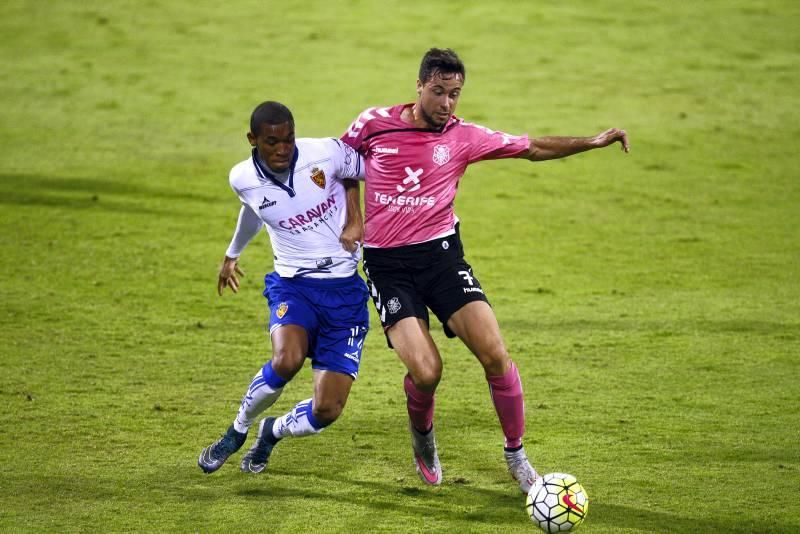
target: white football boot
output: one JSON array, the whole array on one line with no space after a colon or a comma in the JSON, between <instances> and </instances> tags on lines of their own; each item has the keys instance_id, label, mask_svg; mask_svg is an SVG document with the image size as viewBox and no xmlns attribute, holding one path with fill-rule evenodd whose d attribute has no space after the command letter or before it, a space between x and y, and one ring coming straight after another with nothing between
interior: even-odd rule
<instances>
[{"instance_id":1,"label":"white football boot","mask_svg":"<svg viewBox=\"0 0 800 534\"><path fill-rule=\"evenodd\" d=\"M506 461L508 465L508 469L512 477L519 483L519 487L523 494L527 494L531 487L539 477L539 475L530 463L523 447L516 451L512 452L504 451Z\"/></svg>"}]
</instances>

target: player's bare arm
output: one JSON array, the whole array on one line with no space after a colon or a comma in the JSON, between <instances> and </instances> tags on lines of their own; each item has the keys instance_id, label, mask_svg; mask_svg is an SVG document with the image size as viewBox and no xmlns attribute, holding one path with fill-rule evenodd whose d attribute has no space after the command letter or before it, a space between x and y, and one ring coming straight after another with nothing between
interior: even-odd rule
<instances>
[{"instance_id":1,"label":"player's bare arm","mask_svg":"<svg viewBox=\"0 0 800 534\"><path fill-rule=\"evenodd\" d=\"M238 275L244 276L245 273L242 271L238 264L238 258L231 258L225 255L218 277L218 293L221 297L224 289L227 285L235 293L237 293L239 288L239 280L237 276Z\"/></svg>"},{"instance_id":2,"label":"player's bare arm","mask_svg":"<svg viewBox=\"0 0 800 534\"><path fill-rule=\"evenodd\" d=\"M346 195L346 221L339 240L346 251L354 252L358 249L359 243L363 241L364 231L363 218L360 203L360 186L357 180L345 179L343 183L345 187Z\"/></svg>"},{"instance_id":3,"label":"player's bare arm","mask_svg":"<svg viewBox=\"0 0 800 534\"><path fill-rule=\"evenodd\" d=\"M630 149L626 132L620 129L612 128L591 137L576 137L548 136L535 138L531 140L528 151L520 156L533 161L539 161L562 158L593 149L606 147L617 142L621 143L621 149L627 153Z\"/></svg>"}]
</instances>

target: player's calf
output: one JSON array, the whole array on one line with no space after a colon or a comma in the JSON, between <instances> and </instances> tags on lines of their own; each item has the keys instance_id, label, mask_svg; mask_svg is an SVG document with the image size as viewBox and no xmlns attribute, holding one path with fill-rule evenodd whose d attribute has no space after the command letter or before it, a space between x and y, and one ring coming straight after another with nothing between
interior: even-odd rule
<instances>
[{"instance_id":1,"label":"player's calf","mask_svg":"<svg viewBox=\"0 0 800 534\"><path fill-rule=\"evenodd\" d=\"M258 436L256 442L242 459L241 471L251 473L262 473L266 468L273 449L281 439L288 436L295 437L300 437L317 434L323 430L330 423L323 423L314 418L314 408L312 398L300 402L288 413L278 418L266 418L260 423Z\"/></svg>"}]
</instances>

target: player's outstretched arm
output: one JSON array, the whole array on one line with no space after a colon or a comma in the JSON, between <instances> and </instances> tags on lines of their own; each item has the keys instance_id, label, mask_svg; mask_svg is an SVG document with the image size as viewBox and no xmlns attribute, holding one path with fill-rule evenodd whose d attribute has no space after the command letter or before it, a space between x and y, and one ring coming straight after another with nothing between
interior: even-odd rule
<instances>
[{"instance_id":1,"label":"player's outstretched arm","mask_svg":"<svg viewBox=\"0 0 800 534\"><path fill-rule=\"evenodd\" d=\"M551 136L540 137L532 139L527 153L521 156L533 161L538 161L562 158L593 149L606 147L614 143L619 142L623 151L627 153L630 149L626 132L620 129L612 128L591 137L573 137Z\"/></svg>"},{"instance_id":2,"label":"player's outstretched arm","mask_svg":"<svg viewBox=\"0 0 800 534\"><path fill-rule=\"evenodd\" d=\"M346 195L346 222L339 240L345 250L350 252L354 252L358 250L359 244L363 241L364 231L363 219L360 202L360 187L358 181L351 179L343 179Z\"/></svg>"},{"instance_id":3,"label":"player's outstretched arm","mask_svg":"<svg viewBox=\"0 0 800 534\"><path fill-rule=\"evenodd\" d=\"M218 293L221 297L224 289L227 285L235 293L237 293L239 288L239 280L237 276L238 275L244 276L244 273L238 265L238 258L231 258L226 255L221 266L218 278Z\"/></svg>"}]
</instances>

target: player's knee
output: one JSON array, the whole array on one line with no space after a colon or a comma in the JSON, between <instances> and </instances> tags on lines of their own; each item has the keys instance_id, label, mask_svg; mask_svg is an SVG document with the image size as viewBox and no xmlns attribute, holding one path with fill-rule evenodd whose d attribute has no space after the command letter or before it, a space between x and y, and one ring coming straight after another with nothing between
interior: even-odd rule
<instances>
[{"instance_id":1,"label":"player's knee","mask_svg":"<svg viewBox=\"0 0 800 534\"><path fill-rule=\"evenodd\" d=\"M337 402L316 402L313 404L312 413L314 418L319 422L325 426L327 426L334 422L342 414L344 407L344 403L336 401Z\"/></svg>"},{"instance_id":2,"label":"player's knee","mask_svg":"<svg viewBox=\"0 0 800 534\"><path fill-rule=\"evenodd\" d=\"M288 381L292 379L295 374L302 368L304 357L299 349L282 348L282 349L274 350L272 358L272 368L279 376Z\"/></svg>"},{"instance_id":3,"label":"player's knee","mask_svg":"<svg viewBox=\"0 0 800 534\"><path fill-rule=\"evenodd\" d=\"M441 378L442 369L440 365L434 365L411 371L412 380L417 388L423 391L434 392Z\"/></svg>"},{"instance_id":4,"label":"player's knee","mask_svg":"<svg viewBox=\"0 0 800 534\"><path fill-rule=\"evenodd\" d=\"M505 374L509 364L510 360L508 353L502 340L498 341L487 345L481 352L478 357L487 375L492 376L497 376Z\"/></svg>"}]
</instances>

